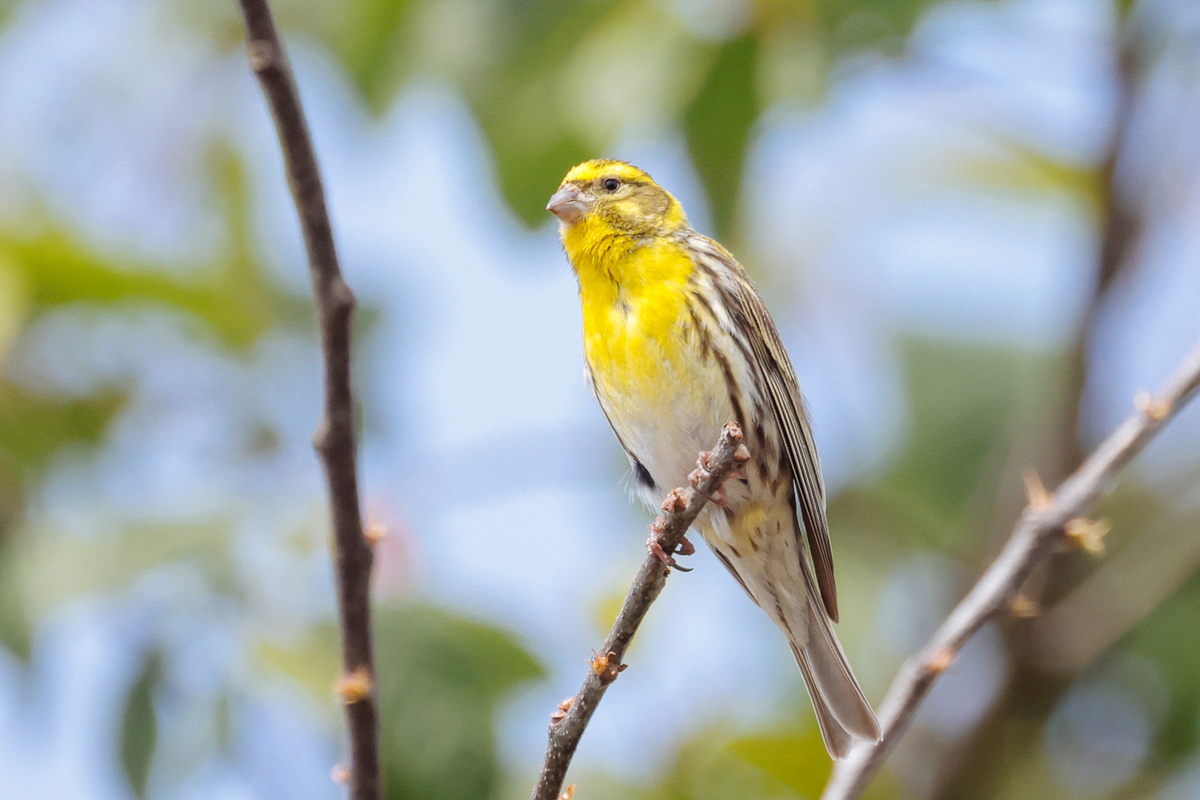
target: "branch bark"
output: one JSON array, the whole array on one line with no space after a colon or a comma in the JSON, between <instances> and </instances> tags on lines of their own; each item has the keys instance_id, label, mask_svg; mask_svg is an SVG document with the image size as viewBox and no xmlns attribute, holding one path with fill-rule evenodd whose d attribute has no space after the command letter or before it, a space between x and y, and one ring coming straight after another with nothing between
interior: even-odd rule
<instances>
[{"instance_id":1,"label":"branch bark","mask_svg":"<svg viewBox=\"0 0 1200 800\"><path fill-rule=\"evenodd\" d=\"M336 573L344 675L336 684L346 706L349 735L350 765L348 779L352 800L379 800L381 790L377 714L370 621L369 582L374 553L363 532L357 476L353 394L350 371L351 320L356 300L341 275L322 183L308 127L293 76L266 0L240 0L248 41L249 62L263 90L277 130L291 190L304 238L317 308L324 367L324 413L313 440L324 467L330 499L336 557Z\"/></svg>"},{"instance_id":2,"label":"branch bark","mask_svg":"<svg viewBox=\"0 0 1200 800\"><path fill-rule=\"evenodd\" d=\"M533 800L557 800L563 787L567 770L583 733L606 690L626 666L621 660L650 606L659 595L674 564L673 555L709 499L719 491L725 479L750 458L742 440L742 430L736 423L727 423L713 451L700 454L698 469L690 476L692 487L671 490L662 504L662 513L650 527L649 552L637 574L611 630L577 694L560 705L560 711L552 716L547 750L541 773L532 795Z\"/></svg>"},{"instance_id":3,"label":"branch bark","mask_svg":"<svg viewBox=\"0 0 1200 800\"><path fill-rule=\"evenodd\" d=\"M938 676L950 666L966 641L986 623L1009 606L1031 570L1065 543L1069 524L1084 515L1100 496L1107 492L1117 472L1123 468L1200 389L1200 344L1182 362L1158 398L1139 397L1136 410L1052 493L1039 497L1035 492L1001 553L936 632L924 649L904 665L879 710L883 736L877 744L858 743L846 759L837 764L821 800L848 800L859 796L911 721L917 707L931 689Z\"/></svg>"},{"instance_id":4,"label":"branch bark","mask_svg":"<svg viewBox=\"0 0 1200 800\"><path fill-rule=\"evenodd\" d=\"M1080 441L1081 420L1086 408L1091 348L1115 286L1136 272L1145 223L1144 212L1124 182L1118 179L1119 166L1125 159L1136 117L1136 99L1144 68L1145 38L1126 7L1118 16L1114 34L1112 133L1097 171L1096 213L1098 226L1094 284L1060 371L1064 396L1056 414L1051 407L1044 429L1031 433L1037 443L1034 456L1045 479L1055 482L1063 480L1086 456ZM1048 678L1042 667L1029 661L1039 650L1031 640L1036 625L1009 626L1004 632L1012 663L1001 694L975 728L945 750L929 800L951 800L980 785L980 776L1001 775L1003 763L1012 753L993 746L1013 716L1048 715L1069 685L1065 675L1056 680ZM1036 608L1042 605L1043 596L1079 564L1070 558L1045 560L1036 566L1020 591ZM990 522L989 539L999 545L1011 532L1013 520L1022 508L1013 490L1015 475L1007 473ZM1022 442L1011 451L1009 464L1028 463L1029 454L1020 455L1030 445Z\"/></svg>"}]
</instances>

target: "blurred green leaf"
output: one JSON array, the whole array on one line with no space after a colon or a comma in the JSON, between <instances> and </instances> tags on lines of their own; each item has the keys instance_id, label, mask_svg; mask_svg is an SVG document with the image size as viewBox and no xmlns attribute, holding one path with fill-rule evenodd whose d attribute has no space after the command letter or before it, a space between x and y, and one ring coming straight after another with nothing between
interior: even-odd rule
<instances>
[{"instance_id":1,"label":"blurred green leaf","mask_svg":"<svg viewBox=\"0 0 1200 800\"><path fill-rule=\"evenodd\" d=\"M213 192L228 235L227 248L209 265L197 265L183 276L167 264L154 264L101 252L84 244L70 229L55 221L42 221L39 226L27 225L18 231L0 228L0 275L15 274L29 303L24 316L31 318L52 309L79 304L123 310L132 305L153 305L188 314L205 325L226 347L245 348L282 323L309 319L313 314L307 300L295 298L278 289L263 271L254 249L253 217L244 166L233 147L220 139L208 147L209 174ZM8 293L2 291L7 280L0 281L0 300Z\"/></svg>"},{"instance_id":2,"label":"blurred green leaf","mask_svg":"<svg viewBox=\"0 0 1200 800\"><path fill-rule=\"evenodd\" d=\"M0 527L12 527L20 515L28 482L42 476L54 458L65 448L81 445L94 445L99 441L125 400L125 395L117 391L105 391L89 397L67 398L36 392L0 379Z\"/></svg>"},{"instance_id":3,"label":"blurred green leaf","mask_svg":"<svg viewBox=\"0 0 1200 800\"><path fill-rule=\"evenodd\" d=\"M344 0L339 4L330 38L330 46L371 109L378 114L385 110L401 87L404 76L404 57L410 45L402 35L411 20L415 3L408 0Z\"/></svg>"},{"instance_id":4,"label":"blurred green leaf","mask_svg":"<svg viewBox=\"0 0 1200 800\"><path fill-rule=\"evenodd\" d=\"M1116 6L1122 20L1127 19L1136 4L1137 0L1117 0Z\"/></svg>"},{"instance_id":5,"label":"blurred green leaf","mask_svg":"<svg viewBox=\"0 0 1200 800\"><path fill-rule=\"evenodd\" d=\"M19 528L27 484L41 476L53 458L65 447L97 443L124 401L124 394L113 391L78 399L43 395L0 379L0 641L17 657L27 661L30 654L32 616L23 596L25 559L29 548L40 542Z\"/></svg>"},{"instance_id":6,"label":"blurred green leaf","mask_svg":"<svg viewBox=\"0 0 1200 800\"><path fill-rule=\"evenodd\" d=\"M683 113L683 125L690 154L709 195L718 234L724 237L731 233L740 198L741 176L752 129L761 111L756 82L759 48L756 36L750 33L731 40L721 47L699 91Z\"/></svg>"},{"instance_id":7,"label":"blurred green leaf","mask_svg":"<svg viewBox=\"0 0 1200 800\"><path fill-rule=\"evenodd\" d=\"M339 673L340 653L337 627L330 622L309 628L302 636L282 644L269 639L259 642L254 652L259 662L268 669L284 676L315 698L332 701L334 683Z\"/></svg>"},{"instance_id":8,"label":"blurred green leaf","mask_svg":"<svg viewBox=\"0 0 1200 800\"><path fill-rule=\"evenodd\" d=\"M530 226L546 222L545 202L572 165L601 154L572 127L561 110L562 95L558 90L559 77L588 36L615 5L611 0L567 3L550 0L507 3L499 32L504 36L492 68L471 78L462 88L481 125L493 153L502 192L517 215Z\"/></svg>"},{"instance_id":9,"label":"blurred green leaf","mask_svg":"<svg viewBox=\"0 0 1200 800\"><path fill-rule=\"evenodd\" d=\"M1168 761L1179 762L1192 755L1200 744L1200 648L1194 635L1181 635L1182 631L1195 631L1200 614L1200 574L1197 574L1163 603L1146 619L1132 629L1124 644L1130 650L1152 658L1157 664L1168 687L1171 704L1168 718L1159 733L1159 746L1155 749Z\"/></svg>"},{"instance_id":10,"label":"blurred green leaf","mask_svg":"<svg viewBox=\"0 0 1200 800\"><path fill-rule=\"evenodd\" d=\"M41 473L61 447L74 443L95 443L101 437L112 418L126 398L122 392L110 391L79 399L71 399L34 392L8 382L0 382L0 470L22 476L35 476Z\"/></svg>"},{"instance_id":11,"label":"blurred green leaf","mask_svg":"<svg viewBox=\"0 0 1200 800\"><path fill-rule=\"evenodd\" d=\"M510 635L491 626L465 619L448 611L418 605L378 607L374 619L378 690L387 797L429 800L481 800L495 796L500 777L495 738L495 713L498 706L518 685L544 676L541 666ZM257 651L263 664L292 678L321 698L331 699L339 662L337 632L332 623L312 629L304 638L288 647L264 642Z\"/></svg>"},{"instance_id":12,"label":"blurred green leaf","mask_svg":"<svg viewBox=\"0 0 1200 800\"><path fill-rule=\"evenodd\" d=\"M815 0L814 5L822 27L826 34L832 38L840 51L892 45L909 33L923 11L939 0Z\"/></svg>"},{"instance_id":13,"label":"blurred green leaf","mask_svg":"<svg viewBox=\"0 0 1200 800\"><path fill-rule=\"evenodd\" d=\"M17 561L15 554L14 534L9 531L0 530L0 643L14 656L24 662L28 662L31 654L32 642L32 632L29 619L21 600Z\"/></svg>"},{"instance_id":14,"label":"blurred green leaf","mask_svg":"<svg viewBox=\"0 0 1200 800\"><path fill-rule=\"evenodd\" d=\"M147 570L169 564L190 564L199 568L214 591L231 594L237 591L236 575L228 547L231 524L225 520L216 519L205 522L188 524L125 523L118 531L105 535L85 537L55 531L23 530L18 538L21 585L29 616L36 619L46 612L82 595L122 591Z\"/></svg>"},{"instance_id":15,"label":"blurred green leaf","mask_svg":"<svg viewBox=\"0 0 1200 800\"><path fill-rule=\"evenodd\" d=\"M146 797L148 780L158 736L157 720L154 708L154 695L162 675L162 654L156 649L152 649L145 657L140 673L132 685L127 696L123 713L120 746L121 761L124 773L135 795L140 798Z\"/></svg>"},{"instance_id":16,"label":"blurred green leaf","mask_svg":"<svg viewBox=\"0 0 1200 800\"><path fill-rule=\"evenodd\" d=\"M81 303L103 306L138 304L155 304L188 313L207 324L227 346L243 347L253 342L280 320L284 304L280 295L268 287L258 274L241 269L211 270L203 277L183 281L162 268L121 264L99 255L75 241L69 231L48 227L36 234L19 236L0 232L0 254L22 269L27 275L33 314L40 313L50 308Z\"/></svg>"},{"instance_id":17,"label":"blurred green leaf","mask_svg":"<svg viewBox=\"0 0 1200 800\"><path fill-rule=\"evenodd\" d=\"M908 442L880 484L888 499L920 527L917 531L943 547L957 544L964 533L968 505L980 484L994 488L1000 478L1004 462L1016 436L1056 390L1051 361L1023 350L993 346L961 345L910 338L903 347L910 420Z\"/></svg>"},{"instance_id":18,"label":"blurred green leaf","mask_svg":"<svg viewBox=\"0 0 1200 800\"><path fill-rule=\"evenodd\" d=\"M971 182L992 189L1008 189L1036 195L1044 195L1054 192L1064 192L1082 198L1097 199L1102 188L1097 170L1093 164L1067 161L1037 150L1023 143L992 136L992 141L1000 146L1000 150L993 153L974 153L969 156L961 153L939 154L942 161L938 168L951 170Z\"/></svg>"},{"instance_id":19,"label":"blurred green leaf","mask_svg":"<svg viewBox=\"0 0 1200 800\"><path fill-rule=\"evenodd\" d=\"M742 735L729 742L729 751L788 788L798 796L815 799L819 797L832 772L833 764L825 748L814 719L810 718L810 724L802 730L773 730ZM899 789L885 772L874 780L868 790L861 797L865 800L884 800L899 796Z\"/></svg>"},{"instance_id":20,"label":"blurred green leaf","mask_svg":"<svg viewBox=\"0 0 1200 800\"><path fill-rule=\"evenodd\" d=\"M730 726L726 724L712 724L693 731L680 745L673 760L656 780L651 796L663 800L724 800L728 798L755 798L759 800L791 798L796 796L793 789L772 775L741 757L739 750L746 749L736 745L727 732ZM818 768L828 771L827 763Z\"/></svg>"},{"instance_id":21,"label":"blurred green leaf","mask_svg":"<svg viewBox=\"0 0 1200 800\"><path fill-rule=\"evenodd\" d=\"M749 734L737 738L730 742L729 747L731 752L787 786L799 795L806 797L818 797L831 772L831 763L814 722L802 732L793 731Z\"/></svg>"},{"instance_id":22,"label":"blurred green leaf","mask_svg":"<svg viewBox=\"0 0 1200 800\"><path fill-rule=\"evenodd\" d=\"M515 213L528 225L535 226L546 221L545 205L570 167L596 155L595 151L580 139L568 134L547 131L548 140L532 144L507 139L505 129L514 121L497 112L484 121L484 130L492 139L502 191Z\"/></svg>"},{"instance_id":23,"label":"blurred green leaf","mask_svg":"<svg viewBox=\"0 0 1200 800\"><path fill-rule=\"evenodd\" d=\"M9 348L25 321L28 310L29 301L26 278L22 270L9 259L0 255L0 361L2 361Z\"/></svg>"},{"instance_id":24,"label":"blurred green leaf","mask_svg":"<svg viewBox=\"0 0 1200 800\"><path fill-rule=\"evenodd\" d=\"M537 662L506 633L438 609L415 607L381 609L376 622L378 663L388 667L378 671L388 799L421 797L425 800L480 800L494 795L499 780L494 715L498 703L519 684L541 677L544 672Z\"/></svg>"}]
</instances>

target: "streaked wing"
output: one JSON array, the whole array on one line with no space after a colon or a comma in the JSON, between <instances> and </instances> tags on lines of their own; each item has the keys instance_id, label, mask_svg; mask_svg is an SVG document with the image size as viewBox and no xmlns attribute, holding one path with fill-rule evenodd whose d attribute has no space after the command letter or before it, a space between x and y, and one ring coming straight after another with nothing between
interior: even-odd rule
<instances>
[{"instance_id":1,"label":"streaked wing","mask_svg":"<svg viewBox=\"0 0 1200 800\"><path fill-rule=\"evenodd\" d=\"M821 597L827 613L835 623L839 618L831 546L826 514L825 492L816 447L796 376L776 328L762 300L742 272L738 285L738 299L745 317L747 334L765 377L772 408L783 438L791 467L803 522Z\"/></svg>"}]
</instances>

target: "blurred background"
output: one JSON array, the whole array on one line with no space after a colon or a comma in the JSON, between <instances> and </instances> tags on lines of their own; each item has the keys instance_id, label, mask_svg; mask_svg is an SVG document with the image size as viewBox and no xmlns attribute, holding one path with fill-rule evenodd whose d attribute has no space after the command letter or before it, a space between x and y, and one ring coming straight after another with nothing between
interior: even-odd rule
<instances>
[{"instance_id":1,"label":"blurred background","mask_svg":"<svg viewBox=\"0 0 1200 800\"><path fill-rule=\"evenodd\" d=\"M543 204L572 163L601 154L637 162L680 198L697 229L716 235L744 261L773 310L811 405L828 484L846 648L874 702L1000 546L1022 505L1021 471L1033 467L1053 486L1130 410L1135 392L1157 387L1200 334L1200 7L1195 0L587 0L279 0L275 2L323 165L345 271L362 304L356 340L365 507L385 535L375 578L386 781L391 800L527 798L556 702L574 693L642 555L648 514L630 502L628 466L584 384L576 287ZM319 413L319 362L303 252L266 108L245 62L240 20L229 0L10 0L0 3L0 797L15 800L340 798L329 772L343 753L324 485L309 441ZM1099 513L1114 524L1105 558L1066 554L1038 573L1026 593L1042 613L985 627L936 689L870 794L877 798L1200 798L1200 408L1189 408L1133 466ZM583 741L572 774L580 799L814 798L831 769L791 657L778 633L705 550L671 580Z\"/></svg>"}]
</instances>

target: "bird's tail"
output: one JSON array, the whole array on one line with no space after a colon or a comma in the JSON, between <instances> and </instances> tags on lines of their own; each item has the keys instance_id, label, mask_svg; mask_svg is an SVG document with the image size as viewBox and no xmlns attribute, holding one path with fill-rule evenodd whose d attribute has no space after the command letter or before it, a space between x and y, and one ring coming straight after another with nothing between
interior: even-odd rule
<instances>
[{"instance_id":1,"label":"bird's tail","mask_svg":"<svg viewBox=\"0 0 1200 800\"><path fill-rule=\"evenodd\" d=\"M752 509L730 519L725 515L713 516L699 526L707 542L755 603L768 613L787 637L812 701L823 739L831 756L839 759L847 756L855 738L878 742L880 726L853 673L834 632L818 592L817 584L805 553L802 535L787 533L797 523L788 505L776 504L757 514Z\"/></svg>"},{"instance_id":2,"label":"bird's tail","mask_svg":"<svg viewBox=\"0 0 1200 800\"><path fill-rule=\"evenodd\" d=\"M797 598L791 609L784 608L784 619L779 624L787 636L812 701L824 743L831 756L839 760L847 755L855 738L874 742L880 739L880 726L872 709L857 681L819 600L813 592L808 596Z\"/></svg>"}]
</instances>

